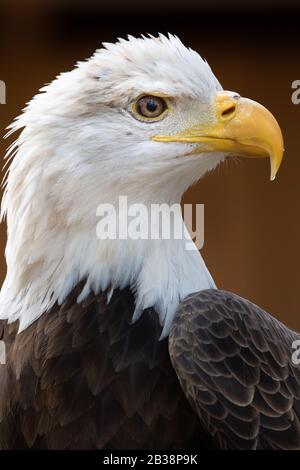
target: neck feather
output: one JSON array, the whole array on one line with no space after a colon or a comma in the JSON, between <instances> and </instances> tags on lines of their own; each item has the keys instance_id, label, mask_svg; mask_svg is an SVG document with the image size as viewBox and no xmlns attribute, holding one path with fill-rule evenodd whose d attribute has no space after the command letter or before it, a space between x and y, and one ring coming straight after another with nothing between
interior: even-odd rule
<instances>
[{"instance_id":1,"label":"neck feather","mask_svg":"<svg viewBox=\"0 0 300 470\"><path fill-rule=\"evenodd\" d=\"M7 275L0 294L0 318L20 322L20 330L24 329L52 307L56 302L61 303L78 283L85 279L85 285L77 301L83 301L92 291L96 294L107 289L130 287L135 295L136 307L133 319L138 318L145 308L154 307L160 318L164 335L168 334L178 303L191 292L216 287L197 248L186 250L186 240L98 240L96 233L97 220L96 207L101 203L115 203L118 196L126 189L130 202L142 202L146 205L158 201L172 204L180 201L180 197L191 181L193 175L197 179L205 172L203 167L198 175L194 170L200 166L195 157L191 157L185 168L186 173L182 177L182 163L173 163L173 170L165 173L165 183L155 187L155 181L161 181L161 168L155 169L149 180L151 184L147 186L146 181L137 188L136 179L110 181L107 175L96 174L93 181L93 172L87 167L77 169L77 181L67 177L60 186L60 177L61 158L51 157L53 161L45 170L45 161L41 158L42 153L32 151L33 135L28 135L11 165L2 210L7 214L8 240L6 249ZM211 169L219 163L221 156L210 156L209 164ZM176 194L168 195L167 188L176 188Z\"/></svg>"}]
</instances>

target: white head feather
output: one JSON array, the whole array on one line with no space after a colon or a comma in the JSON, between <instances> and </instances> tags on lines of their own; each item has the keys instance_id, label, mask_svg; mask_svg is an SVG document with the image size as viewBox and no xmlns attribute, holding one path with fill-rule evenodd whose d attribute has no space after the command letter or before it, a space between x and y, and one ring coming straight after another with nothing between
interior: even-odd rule
<instances>
[{"instance_id":1,"label":"white head feather","mask_svg":"<svg viewBox=\"0 0 300 470\"><path fill-rule=\"evenodd\" d=\"M161 35L157 38L129 38L113 44L106 44L87 61L79 63L75 69L62 75L41 90L11 127L11 132L24 128L9 154L15 154L9 170L2 206L2 215L7 215L8 237L6 252L7 275L0 294L0 318L8 318L10 322L20 319L20 330L24 329L57 302L62 302L74 286L82 279L88 280L79 300L87 296L90 291L99 292L103 289L130 286L136 294L136 316L145 308L154 306L160 316L166 335L179 301L191 292L215 286L198 251L186 251L181 240L131 240L100 241L96 236L96 208L101 203L116 203L119 195L127 195L130 202L137 202L146 204L179 202L184 191L208 171L214 168L225 156L218 154L201 154L183 157L193 144L172 143L168 145L150 140L154 134L171 133L202 119L208 120L214 93L221 88L207 63L195 52L185 47L177 37ZM172 97L173 109L166 119L149 124L135 119L130 112L130 105L140 94L162 94Z\"/></svg>"}]
</instances>

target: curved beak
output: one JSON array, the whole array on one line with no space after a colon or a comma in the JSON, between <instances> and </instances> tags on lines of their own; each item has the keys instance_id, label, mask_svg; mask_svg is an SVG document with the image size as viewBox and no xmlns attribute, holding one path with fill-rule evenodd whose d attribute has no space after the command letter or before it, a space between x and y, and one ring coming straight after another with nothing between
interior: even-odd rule
<instances>
[{"instance_id":1,"label":"curved beak","mask_svg":"<svg viewBox=\"0 0 300 470\"><path fill-rule=\"evenodd\" d=\"M201 143L201 152L219 151L238 156L247 157L269 157L271 164L271 180L274 180L281 163L284 151L282 134L279 126L273 115L264 107L258 103L249 99L241 97L233 92L223 91L216 93L214 105L216 118L213 123L202 123L183 130L173 135L157 135L151 138L156 141L165 142ZM193 153L197 153L194 149Z\"/></svg>"}]
</instances>

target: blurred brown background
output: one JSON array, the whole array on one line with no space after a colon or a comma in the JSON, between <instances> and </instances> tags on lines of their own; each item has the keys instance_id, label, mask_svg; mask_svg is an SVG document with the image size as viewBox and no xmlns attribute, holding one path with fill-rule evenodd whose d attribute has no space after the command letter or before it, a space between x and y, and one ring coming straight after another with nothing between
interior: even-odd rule
<instances>
[{"instance_id":1,"label":"blurred brown background","mask_svg":"<svg viewBox=\"0 0 300 470\"><path fill-rule=\"evenodd\" d=\"M269 182L269 161L251 160L230 161L189 191L184 198L185 202L205 202L205 246L202 252L209 268L219 287L231 290L256 302L295 329L300 330L299 292L300 242L299 185L300 161L299 155L300 125L300 106L291 104L292 82L300 78L299 40L300 11L296 1L264 0L258 1L176 0L128 1L106 0L53 0L33 1L0 0L0 80L5 80L7 87L7 105L0 105L0 128L3 135L5 128L43 84L50 81L60 72L70 69L77 60L86 58L104 41L115 41L118 36L143 33L171 32L177 34L188 45L200 52L208 61L224 87L261 102L272 111L280 123L285 140L285 158L276 181ZM4 254L6 227L2 223L0 237L1 283L5 274ZM10 140L0 142L0 153L2 159Z\"/></svg>"}]
</instances>

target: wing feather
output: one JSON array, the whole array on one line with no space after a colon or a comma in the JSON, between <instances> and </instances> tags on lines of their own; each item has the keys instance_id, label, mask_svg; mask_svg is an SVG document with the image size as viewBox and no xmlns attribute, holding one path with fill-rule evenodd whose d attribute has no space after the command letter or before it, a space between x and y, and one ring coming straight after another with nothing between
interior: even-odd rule
<instances>
[{"instance_id":1,"label":"wing feather","mask_svg":"<svg viewBox=\"0 0 300 470\"><path fill-rule=\"evenodd\" d=\"M281 323L252 303L234 294L218 290L207 290L192 295L183 301L178 310L169 340L169 349L172 362L186 396L209 432L217 438L222 448L253 449L300 449L300 369L292 363L292 342L300 337L297 333L291 331Z\"/></svg>"}]
</instances>

